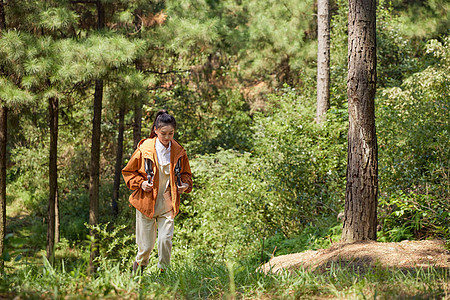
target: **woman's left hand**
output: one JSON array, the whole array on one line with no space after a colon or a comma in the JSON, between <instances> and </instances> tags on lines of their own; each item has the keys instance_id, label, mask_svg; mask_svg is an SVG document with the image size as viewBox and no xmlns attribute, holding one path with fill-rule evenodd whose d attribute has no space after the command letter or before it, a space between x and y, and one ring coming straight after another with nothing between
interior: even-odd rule
<instances>
[{"instance_id":1,"label":"woman's left hand","mask_svg":"<svg viewBox=\"0 0 450 300\"><path fill-rule=\"evenodd\" d=\"M184 183L182 182L181 186L177 185L177 190L178 194L182 194L184 191L188 189L189 185L186 183Z\"/></svg>"}]
</instances>

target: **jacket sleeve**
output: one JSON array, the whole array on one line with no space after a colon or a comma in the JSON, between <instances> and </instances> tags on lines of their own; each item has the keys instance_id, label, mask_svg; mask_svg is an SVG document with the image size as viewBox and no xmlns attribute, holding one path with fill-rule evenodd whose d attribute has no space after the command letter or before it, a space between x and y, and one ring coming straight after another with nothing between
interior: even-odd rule
<instances>
[{"instance_id":1,"label":"jacket sleeve","mask_svg":"<svg viewBox=\"0 0 450 300\"><path fill-rule=\"evenodd\" d=\"M127 165L122 170L122 174L125 182L128 188L132 190L138 190L141 186L142 182L146 180L146 177L139 172L142 165L142 153L138 148L133 154L130 159Z\"/></svg>"},{"instance_id":2,"label":"jacket sleeve","mask_svg":"<svg viewBox=\"0 0 450 300\"><path fill-rule=\"evenodd\" d=\"M181 169L181 179L183 183L187 183L189 186L185 192L186 193L188 193L192 191L193 186L192 175L190 167L189 162L187 155L183 155L185 156L182 156L181 161L182 168Z\"/></svg>"}]
</instances>

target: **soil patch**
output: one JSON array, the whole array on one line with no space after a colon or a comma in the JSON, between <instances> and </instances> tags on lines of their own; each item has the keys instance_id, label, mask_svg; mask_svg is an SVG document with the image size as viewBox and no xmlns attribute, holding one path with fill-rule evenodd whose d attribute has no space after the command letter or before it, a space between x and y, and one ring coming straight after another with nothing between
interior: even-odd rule
<instances>
[{"instance_id":1,"label":"soil patch","mask_svg":"<svg viewBox=\"0 0 450 300\"><path fill-rule=\"evenodd\" d=\"M332 245L329 249L310 250L303 252L275 257L261 267L261 271L268 273L277 273L284 270L292 271L300 267L313 270L325 268L332 263L336 263L345 266L358 267L367 267L378 266L386 268L395 268L406 269L425 268L432 267L442 269L450 269L450 251L446 250L444 241L435 240L427 240L425 241L404 241L396 243L383 243L372 241L367 241L351 243L339 243Z\"/></svg>"}]
</instances>

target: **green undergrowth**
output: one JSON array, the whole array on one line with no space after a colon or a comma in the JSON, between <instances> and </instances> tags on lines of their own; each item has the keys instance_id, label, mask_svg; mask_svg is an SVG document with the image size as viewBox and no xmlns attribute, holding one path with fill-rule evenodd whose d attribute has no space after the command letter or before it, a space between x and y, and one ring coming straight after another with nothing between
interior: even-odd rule
<instances>
[{"instance_id":1,"label":"green undergrowth","mask_svg":"<svg viewBox=\"0 0 450 300\"><path fill-rule=\"evenodd\" d=\"M45 258L45 251L23 251L25 245L20 244L21 239L12 236L8 237L11 258L6 263L6 267L0 285L0 298L35 299L270 299L314 299L321 298L354 299L391 299L395 298L410 299L447 299L450 292L450 270L433 268L425 269L390 268L386 269L377 265L359 270L335 262L317 271L298 269L291 273L267 274L258 271L259 267L271 257L313 249L326 248L340 239L341 225L334 219L324 218L306 226L299 234L286 237L278 233L256 243L251 249L238 251L236 256L227 255L216 255L212 258L208 258L209 253L203 252L203 258L199 257L199 251L188 251L179 244L174 245L172 267L162 274L156 266L157 259L156 250L151 257L149 266L141 273L133 276L131 269L135 247L134 243L129 243L130 237L125 235L120 237L123 227L117 227L106 234L106 225L100 227L100 254L96 274L87 274L89 259L89 241L73 245L64 239L57 245L55 265L51 266ZM112 236L119 242L120 246L116 243L111 243Z\"/></svg>"},{"instance_id":2,"label":"green undergrowth","mask_svg":"<svg viewBox=\"0 0 450 300\"><path fill-rule=\"evenodd\" d=\"M28 264L21 262L17 271L5 274L1 282L1 297L12 298L17 296L21 299L78 299L82 298L97 299L192 299L257 299L261 298L298 299L305 299L321 297L332 298L371 299L391 299L395 298L410 299L445 299L449 294L449 270L429 269L397 269L389 270L378 267L371 268L362 273L333 264L320 272L315 272L299 269L292 273L285 272L277 275L267 275L256 270L258 266L250 263L223 261L212 264L197 264L191 261L177 261L172 268L161 274L155 267L149 267L141 274L133 276L130 269L123 270L113 261L102 261L95 276L86 275L86 261L82 260L68 265L63 264L64 258L54 269L44 258L40 264Z\"/></svg>"}]
</instances>

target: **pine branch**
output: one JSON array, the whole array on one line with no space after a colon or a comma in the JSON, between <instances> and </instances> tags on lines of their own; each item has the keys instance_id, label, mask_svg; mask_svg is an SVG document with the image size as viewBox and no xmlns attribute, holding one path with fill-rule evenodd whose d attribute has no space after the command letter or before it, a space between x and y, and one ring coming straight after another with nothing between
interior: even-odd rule
<instances>
[{"instance_id":1,"label":"pine branch","mask_svg":"<svg viewBox=\"0 0 450 300\"><path fill-rule=\"evenodd\" d=\"M95 4L98 2L95 0L72 0L71 3L73 4L82 3Z\"/></svg>"},{"instance_id":2,"label":"pine branch","mask_svg":"<svg viewBox=\"0 0 450 300\"><path fill-rule=\"evenodd\" d=\"M173 70L161 72L152 70L145 70L141 71L144 73L148 73L160 75L164 75L168 74L179 73L190 72L190 70Z\"/></svg>"}]
</instances>

